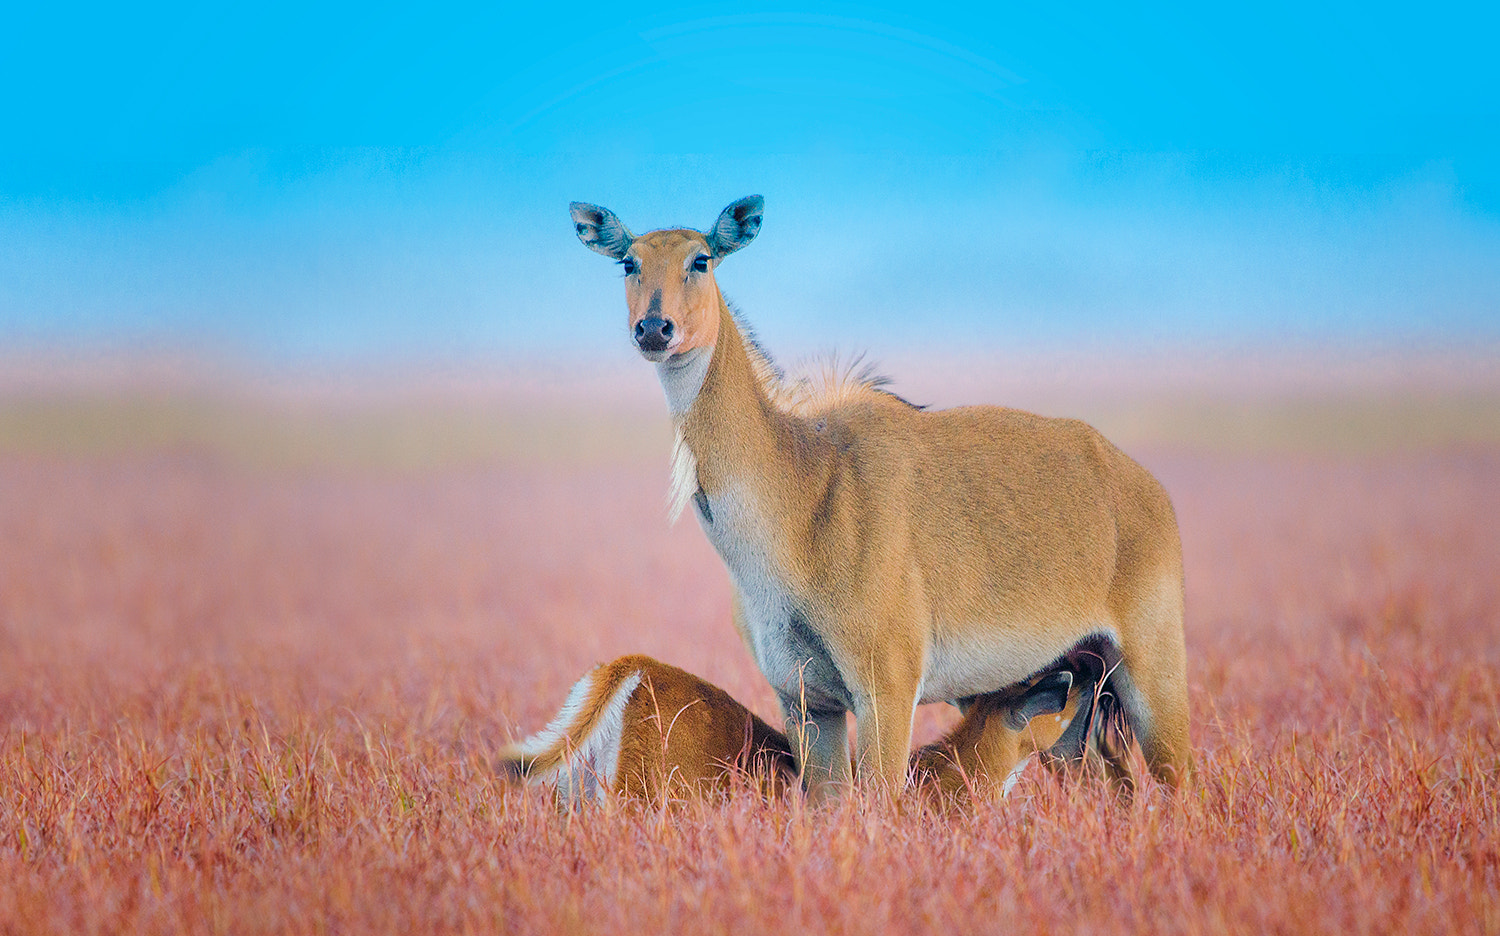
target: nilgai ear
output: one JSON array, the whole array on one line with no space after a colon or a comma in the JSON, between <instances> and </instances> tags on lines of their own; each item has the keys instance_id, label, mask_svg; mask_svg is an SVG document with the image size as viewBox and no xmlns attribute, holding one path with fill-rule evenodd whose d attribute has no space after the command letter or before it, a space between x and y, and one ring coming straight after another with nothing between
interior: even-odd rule
<instances>
[{"instance_id":1,"label":"nilgai ear","mask_svg":"<svg viewBox=\"0 0 1500 936\"><path fill-rule=\"evenodd\" d=\"M730 205L722 212L706 237L714 259L719 259L749 244L756 236L761 226L764 209L764 199L758 195L752 195L740 199Z\"/></svg>"},{"instance_id":2,"label":"nilgai ear","mask_svg":"<svg viewBox=\"0 0 1500 936\"><path fill-rule=\"evenodd\" d=\"M577 236L584 245L599 253L617 260L622 259L635 238L613 212L605 208L587 203L573 202L570 206L570 213L575 225Z\"/></svg>"},{"instance_id":3,"label":"nilgai ear","mask_svg":"<svg viewBox=\"0 0 1500 936\"><path fill-rule=\"evenodd\" d=\"M1039 715L1062 712L1066 707L1074 676L1066 670L1047 675L1026 691L1025 695L1007 712L1006 720L1009 727L1017 731L1023 730L1031 720Z\"/></svg>"}]
</instances>

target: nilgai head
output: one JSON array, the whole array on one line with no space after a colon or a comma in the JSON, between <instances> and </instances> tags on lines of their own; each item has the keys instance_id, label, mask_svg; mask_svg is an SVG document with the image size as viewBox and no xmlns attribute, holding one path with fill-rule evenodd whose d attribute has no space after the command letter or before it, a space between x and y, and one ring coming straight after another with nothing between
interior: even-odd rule
<instances>
[{"instance_id":1,"label":"nilgai head","mask_svg":"<svg viewBox=\"0 0 1500 936\"><path fill-rule=\"evenodd\" d=\"M711 348L717 340L721 299L714 275L719 260L751 242L760 229L763 213L763 197L753 194L728 205L708 232L685 229L663 229L636 236L609 209L577 201L569 206L577 235L586 247L620 262L625 275L630 334L643 357L657 364L698 348Z\"/></svg>"}]
</instances>

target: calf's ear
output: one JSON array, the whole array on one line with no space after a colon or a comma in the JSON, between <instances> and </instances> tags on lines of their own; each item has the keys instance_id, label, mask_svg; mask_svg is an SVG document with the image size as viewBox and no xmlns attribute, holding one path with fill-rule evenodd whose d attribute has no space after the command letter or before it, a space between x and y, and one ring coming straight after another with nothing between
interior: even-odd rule
<instances>
[{"instance_id":1,"label":"calf's ear","mask_svg":"<svg viewBox=\"0 0 1500 936\"><path fill-rule=\"evenodd\" d=\"M1017 731L1023 730L1032 719L1040 715L1062 712L1066 707L1073 680L1073 673L1066 671L1049 674L1040 680L1027 691L1008 712L1006 718L1008 726Z\"/></svg>"}]
</instances>

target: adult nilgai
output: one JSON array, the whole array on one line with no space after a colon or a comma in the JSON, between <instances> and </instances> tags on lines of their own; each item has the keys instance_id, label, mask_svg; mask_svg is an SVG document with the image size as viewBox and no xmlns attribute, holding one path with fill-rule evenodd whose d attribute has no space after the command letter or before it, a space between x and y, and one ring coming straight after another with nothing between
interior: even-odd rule
<instances>
[{"instance_id":1,"label":"adult nilgai","mask_svg":"<svg viewBox=\"0 0 1500 936\"><path fill-rule=\"evenodd\" d=\"M762 222L763 199L753 195L728 206L708 232L674 228L635 236L607 209L575 202L570 211L583 244L623 264L631 331L642 355L656 365L678 433L674 462L674 500L694 503L701 525L731 573L735 623L779 697L812 786L847 780L846 712L856 715L856 769L896 789L904 780L915 705L921 702L963 699L1020 683L1092 637L1108 640L1123 658L1108 679L1154 775L1175 786L1189 766L1181 549L1172 502L1155 479L1087 424L988 405L927 412L881 390L879 381L854 377L822 387L784 381L737 321L715 283L717 263L755 238Z\"/></svg>"}]
</instances>

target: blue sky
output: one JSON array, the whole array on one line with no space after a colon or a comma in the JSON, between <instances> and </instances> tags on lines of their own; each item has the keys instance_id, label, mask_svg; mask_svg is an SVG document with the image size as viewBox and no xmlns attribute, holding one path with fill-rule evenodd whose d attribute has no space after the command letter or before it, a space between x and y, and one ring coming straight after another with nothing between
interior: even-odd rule
<instances>
[{"instance_id":1,"label":"blue sky","mask_svg":"<svg viewBox=\"0 0 1500 936\"><path fill-rule=\"evenodd\" d=\"M559 346L610 350L625 341L616 271L573 241L564 208L572 198L608 204L636 229L706 223L733 197L760 191L769 204L761 241L726 265L720 280L777 347L1206 342L1468 342L1500 339L1500 79L1492 62L1498 15L1477 3L1398 9L1260 3L1243 7L871 6L574 5L559 13L494 5L259 5L134 8L36 5L8 12L0 44L0 336L6 343L203 347L267 358L409 354L549 355Z\"/></svg>"}]
</instances>

